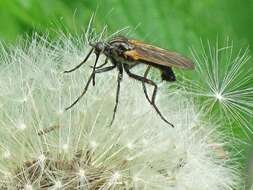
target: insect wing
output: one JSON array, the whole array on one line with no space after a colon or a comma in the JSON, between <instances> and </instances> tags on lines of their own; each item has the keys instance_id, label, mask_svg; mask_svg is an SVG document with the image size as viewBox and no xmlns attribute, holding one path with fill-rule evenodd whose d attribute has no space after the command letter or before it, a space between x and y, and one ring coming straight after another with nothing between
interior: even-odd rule
<instances>
[{"instance_id":1,"label":"insect wing","mask_svg":"<svg viewBox=\"0 0 253 190\"><path fill-rule=\"evenodd\" d=\"M133 47L133 49L124 53L126 57L130 57L136 61L143 61L165 66L182 68L187 69L194 69L194 65L191 60L175 52L171 52L164 49L147 44L144 43L139 41L133 40L128 40L128 44L129 42Z\"/></svg>"}]
</instances>

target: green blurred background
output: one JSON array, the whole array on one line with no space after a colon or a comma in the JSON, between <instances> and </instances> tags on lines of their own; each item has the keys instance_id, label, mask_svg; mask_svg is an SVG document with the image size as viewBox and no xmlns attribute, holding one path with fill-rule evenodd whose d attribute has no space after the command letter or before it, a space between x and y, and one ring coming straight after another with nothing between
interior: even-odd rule
<instances>
[{"instance_id":1,"label":"green blurred background","mask_svg":"<svg viewBox=\"0 0 253 190\"><path fill-rule=\"evenodd\" d=\"M126 27L130 27L129 34L131 37L153 43L165 48L177 50L187 55L190 55L189 48L191 46L200 47L200 39L213 41L214 42L218 39L224 40L228 37L234 41L234 45L239 48L249 46L250 50L253 48L253 0L169 0L0 0L0 40L10 44L14 43L19 37L27 34L31 34L35 31L42 34L48 31L51 38L57 37L57 31L61 30L67 33L77 34L82 34L85 30L91 17L92 13L96 12L94 26L97 32L101 32L106 24L110 33ZM244 148L242 144L241 149L250 149L247 144ZM243 163L248 158L245 155Z\"/></svg>"},{"instance_id":2,"label":"green blurred background","mask_svg":"<svg viewBox=\"0 0 253 190\"><path fill-rule=\"evenodd\" d=\"M132 33L133 36L150 41L154 41L164 47L168 47L184 49L189 47L190 44L198 43L200 38L214 39L218 36L220 38L228 36L235 41L252 47L253 43L253 0L204 0L143 0L139 1L135 0L41 0L0 0L0 39L8 42L12 42L20 35L37 30L42 32L47 29L63 28L68 30L68 32L77 33L83 32L93 12L96 11L96 20L95 25L98 30L102 28L106 23L111 31L115 31L127 26L135 29Z\"/></svg>"}]
</instances>

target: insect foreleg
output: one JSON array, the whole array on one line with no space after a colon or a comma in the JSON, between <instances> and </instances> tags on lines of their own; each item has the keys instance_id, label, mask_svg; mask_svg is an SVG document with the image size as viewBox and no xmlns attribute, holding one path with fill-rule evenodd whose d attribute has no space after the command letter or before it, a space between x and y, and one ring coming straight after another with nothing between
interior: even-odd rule
<instances>
[{"instance_id":1,"label":"insect foreleg","mask_svg":"<svg viewBox=\"0 0 253 190\"><path fill-rule=\"evenodd\" d=\"M99 69L106 65L108 62L108 57L106 57L105 62L99 66L98 66L94 69ZM94 68L94 66L91 66L89 67Z\"/></svg>"},{"instance_id":2,"label":"insect foreleg","mask_svg":"<svg viewBox=\"0 0 253 190\"><path fill-rule=\"evenodd\" d=\"M64 73L68 73L72 72L82 66L88 59L93 51L94 48L93 47L82 62L72 69L64 71Z\"/></svg>"},{"instance_id":3,"label":"insect foreleg","mask_svg":"<svg viewBox=\"0 0 253 190\"><path fill-rule=\"evenodd\" d=\"M94 74L92 78L93 80L93 86L95 86L95 73L96 75L95 71L98 59L99 59L100 53L96 53L96 58L93 68L93 72Z\"/></svg>"},{"instance_id":4,"label":"insect foreleg","mask_svg":"<svg viewBox=\"0 0 253 190\"><path fill-rule=\"evenodd\" d=\"M71 108L83 97L86 92L93 77L96 73L101 73L106 72L112 70L117 66L115 65L111 65L113 66L109 66L98 70L96 70L93 72L92 73L89 78L82 93L81 94L71 105L64 109L67 110Z\"/></svg>"},{"instance_id":5,"label":"insect foreleg","mask_svg":"<svg viewBox=\"0 0 253 190\"><path fill-rule=\"evenodd\" d=\"M129 76L130 77L134 79L142 82L145 83L152 85L154 88L152 96L151 103L150 100L147 95L147 91L145 95L148 100L150 103L154 108L158 114L161 118L163 120L167 123L172 127L174 127L174 125L168 121L167 120L162 114L158 108L155 103L155 99L157 91L157 85L153 81L142 76L141 76L134 74L130 71L128 66L126 65L124 65L124 68L126 72Z\"/></svg>"},{"instance_id":6,"label":"insect foreleg","mask_svg":"<svg viewBox=\"0 0 253 190\"><path fill-rule=\"evenodd\" d=\"M120 84L122 80L123 76L123 69L122 64L117 64L118 69L119 71L117 80L117 84L116 99L115 105L114 107L112 121L111 119L110 126L111 126L115 118L116 113L118 105L120 90Z\"/></svg>"}]
</instances>

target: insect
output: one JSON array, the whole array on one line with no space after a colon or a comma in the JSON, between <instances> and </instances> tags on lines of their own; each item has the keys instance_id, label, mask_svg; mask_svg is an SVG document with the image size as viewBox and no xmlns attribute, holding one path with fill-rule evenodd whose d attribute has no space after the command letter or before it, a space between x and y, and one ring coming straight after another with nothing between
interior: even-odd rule
<instances>
[{"instance_id":1,"label":"insect","mask_svg":"<svg viewBox=\"0 0 253 190\"><path fill-rule=\"evenodd\" d=\"M116 113L118 105L120 90L120 86L123 76L123 69L129 77L141 82L142 84L145 96L148 101L154 108L163 121L173 127L175 126L167 120L162 114L156 105L155 100L157 92L157 86L155 82L147 78L149 72L151 67L159 69L161 73L161 79L169 82L176 81L175 75L172 69L172 67L187 69L194 69L194 65L191 60L175 52L173 52L141 42L136 40L132 40L122 36L118 36L111 39L106 42L102 42L90 43L91 49L83 61L75 67L71 69L63 72L65 73L69 73L74 71L83 65L88 59L94 50L96 57L92 72L85 86L83 91L79 97L68 107L65 109L67 110L73 107L85 94L92 80L93 87L95 84L95 75L101 73L110 71L114 69L118 69L117 83L116 98L116 102L114 107L112 119L110 125L112 124L115 118ZM140 64L148 65L147 66L144 76L142 76L135 74L131 71L132 68ZM149 98L146 88L146 84L152 85L154 87L153 92L151 98ZM99 66L97 66L97 62L101 54L104 54L106 57L105 62ZM108 63L108 59L112 65L106 66Z\"/></svg>"}]
</instances>

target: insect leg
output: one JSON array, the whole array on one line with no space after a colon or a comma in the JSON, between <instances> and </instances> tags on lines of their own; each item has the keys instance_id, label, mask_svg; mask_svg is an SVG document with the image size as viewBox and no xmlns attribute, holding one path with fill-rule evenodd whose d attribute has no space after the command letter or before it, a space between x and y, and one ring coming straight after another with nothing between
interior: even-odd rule
<instances>
[{"instance_id":1,"label":"insect leg","mask_svg":"<svg viewBox=\"0 0 253 190\"><path fill-rule=\"evenodd\" d=\"M106 57L105 62L99 66L97 67L95 67L95 69L99 69L106 65L108 62L108 57ZM94 66L91 66L89 67L94 68Z\"/></svg>"},{"instance_id":2,"label":"insect leg","mask_svg":"<svg viewBox=\"0 0 253 190\"><path fill-rule=\"evenodd\" d=\"M126 72L129 76L130 77L134 79L142 82L145 83L152 85L154 88L152 96L152 98L151 103L150 100L150 99L146 97L149 101L163 121L164 121L172 127L174 127L174 125L168 121L167 120L162 114L158 108L157 107L155 103L155 99L157 90L157 85L153 81L142 76L141 76L131 73L127 65L124 65L124 68ZM146 93L145 96L147 95Z\"/></svg>"},{"instance_id":3,"label":"insect leg","mask_svg":"<svg viewBox=\"0 0 253 190\"><path fill-rule=\"evenodd\" d=\"M162 115L160 111L157 107L155 103L155 100L157 89L156 85L155 87L152 95L152 99L151 101L148 95L146 87L145 82L142 82L142 84L144 92L146 98L149 102L155 109L162 119L165 117L163 116ZM148 79L147 78L147 76L150 70L151 66L149 65L146 70L144 74L144 78ZM166 120L165 122L170 124L171 125L171 123ZM174 126L174 125L172 126L173 128Z\"/></svg>"},{"instance_id":4,"label":"insect leg","mask_svg":"<svg viewBox=\"0 0 253 190\"><path fill-rule=\"evenodd\" d=\"M148 96L147 90L145 84L145 82L142 82L143 90L146 98L149 102L151 105L152 103L149 97ZM148 73L151 67L150 65L149 65L146 70L144 74L144 78L147 78Z\"/></svg>"},{"instance_id":5,"label":"insect leg","mask_svg":"<svg viewBox=\"0 0 253 190\"><path fill-rule=\"evenodd\" d=\"M96 59L94 65L92 74L93 72L94 74L92 78L93 80L93 86L95 86L95 73L96 65L100 55L100 53L96 53Z\"/></svg>"},{"instance_id":6,"label":"insect leg","mask_svg":"<svg viewBox=\"0 0 253 190\"><path fill-rule=\"evenodd\" d=\"M72 72L82 66L88 59L93 51L93 47L82 62L72 69L64 71L64 73L68 73Z\"/></svg>"},{"instance_id":7,"label":"insect leg","mask_svg":"<svg viewBox=\"0 0 253 190\"><path fill-rule=\"evenodd\" d=\"M92 73L89 78L83 91L79 97L69 106L66 108L65 109L65 110L69 110L71 108L83 97L87 90L92 79L95 74L95 73L99 73L106 72L112 70L117 66L115 65L111 66L110 66L97 70L96 70L93 72Z\"/></svg>"},{"instance_id":8,"label":"insect leg","mask_svg":"<svg viewBox=\"0 0 253 190\"><path fill-rule=\"evenodd\" d=\"M119 74L118 72L117 85L116 100L113 112L113 116L111 122L110 121L110 126L111 126L115 118L116 113L118 105L119 96L120 90L120 84L122 80L123 74L123 68L121 64L118 64Z\"/></svg>"}]
</instances>

